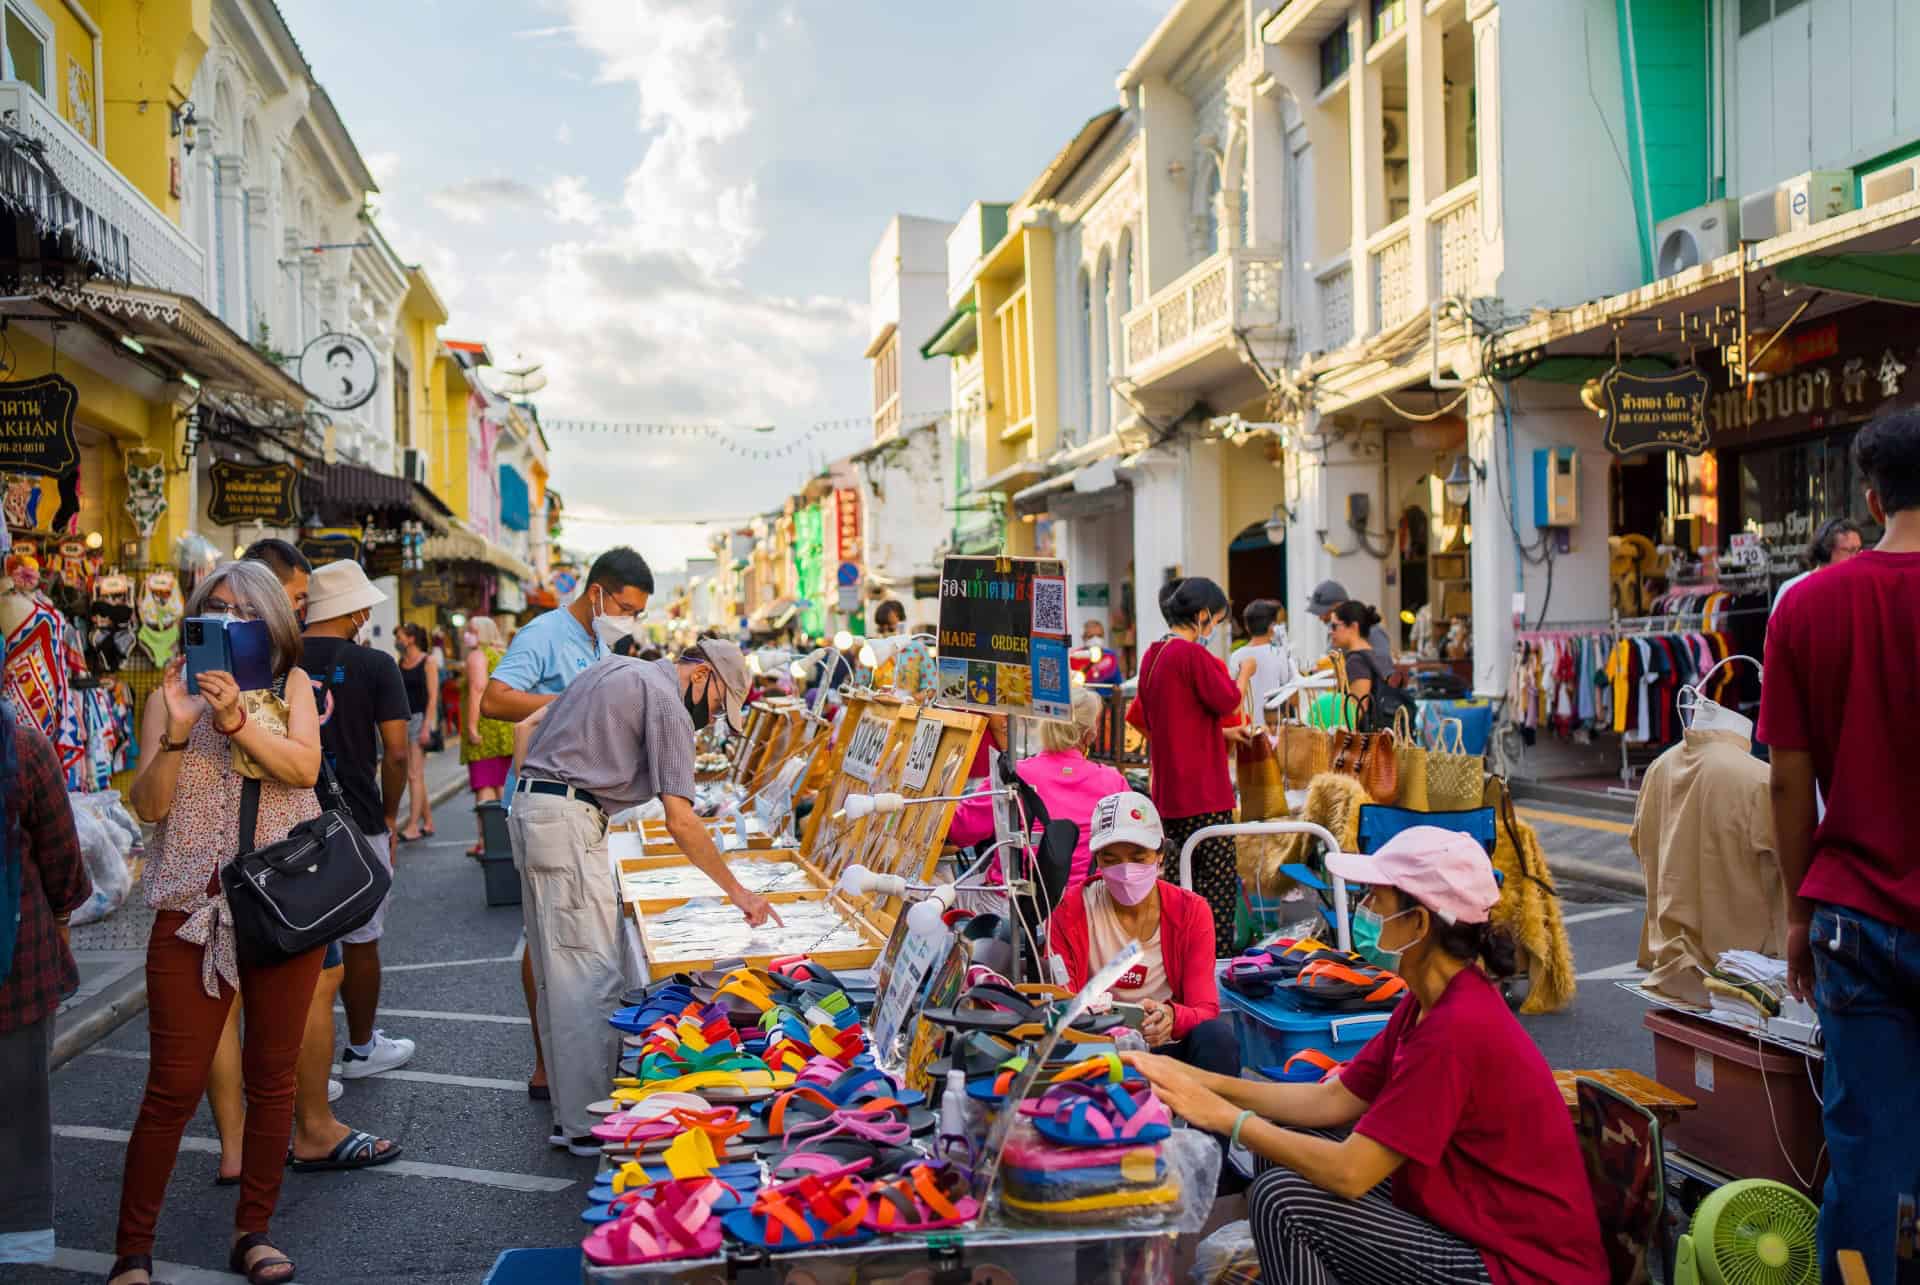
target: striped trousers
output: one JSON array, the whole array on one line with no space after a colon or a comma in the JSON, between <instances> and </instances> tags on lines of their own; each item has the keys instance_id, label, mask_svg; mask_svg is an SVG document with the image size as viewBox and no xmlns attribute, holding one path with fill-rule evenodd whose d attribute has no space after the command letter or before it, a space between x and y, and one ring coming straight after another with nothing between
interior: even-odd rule
<instances>
[{"instance_id":1,"label":"striped trousers","mask_svg":"<svg viewBox=\"0 0 1920 1285\"><path fill-rule=\"evenodd\" d=\"M1323 1189L1294 1172L1261 1159L1261 1170L1248 1195L1249 1220L1259 1259L1263 1285L1492 1285L1481 1254L1465 1241L1392 1203L1390 1179L1358 1200L1348 1200Z\"/></svg>"}]
</instances>

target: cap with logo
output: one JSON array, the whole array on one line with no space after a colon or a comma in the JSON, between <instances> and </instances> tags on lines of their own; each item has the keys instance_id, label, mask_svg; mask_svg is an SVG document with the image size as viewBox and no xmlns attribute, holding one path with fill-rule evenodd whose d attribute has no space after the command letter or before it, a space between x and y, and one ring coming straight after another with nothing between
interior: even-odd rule
<instances>
[{"instance_id":1,"label":"cap with logo","mask_svg":"<svg viewBox=\"0 0 1920 1285\"><path fill-rule=\"evenodd\" d=\"M1150 849L1158 849L1163 843L1164 833L1160 816L1151 800L1138 792L1127 791L1106 796L1095 805L1091 820L1090 852L1097 852L1114 843L1129 843Z\"/></svg>"}]
</instances>

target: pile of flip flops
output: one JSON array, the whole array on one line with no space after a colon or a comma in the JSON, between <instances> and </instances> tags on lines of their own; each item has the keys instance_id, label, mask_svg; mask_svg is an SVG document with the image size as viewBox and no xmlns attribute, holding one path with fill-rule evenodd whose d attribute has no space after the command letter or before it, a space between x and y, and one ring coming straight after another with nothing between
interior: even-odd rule
<instances>
[{"instance_id":1,"label":"pile of flip flops","mask_svg":"<svg viewBox=\"0 0 1920 1285\"><path fill-rule=\"evenodd\" d=\"M971 1192L975 1156L967 1139L935 1138L935 1117L923 1097L872 1066L862 1018L873 1003L872 987L848 982L802 958L759 970L739 966L677 976L630 994L609 1021L626 1033L626 1051L610 1097L592 1108L605 1118L592 1132L603 1144L605 1161L582 1219L593 1226L582 1248L595 1265L633 1265L711 1257L729 1240L775 1252L855 1244L880 1233L936 1230L968 1222L980 1212Z\"/></svg>"},{"instance_id":2,"label":"pile of flip flops","mask_svg":"<svg viewBox=\"0 0 1920 1285\"><path fill-rule=\"evenodd\" d=\"M1352 952L1343 951L1312 938L1282 939L1247 951L1227 962L1221 974L1220 983L1252 999L1280 993L1303 1008L1348 1012L1376 1012L1390 1010L1408 990L1400 976L1372 964Z\"/></svg>"}]
</instances>

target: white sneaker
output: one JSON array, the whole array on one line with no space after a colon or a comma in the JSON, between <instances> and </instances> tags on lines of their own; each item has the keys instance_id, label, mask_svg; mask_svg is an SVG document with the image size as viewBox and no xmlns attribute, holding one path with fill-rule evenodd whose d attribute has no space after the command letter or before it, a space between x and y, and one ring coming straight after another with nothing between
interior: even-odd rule
<instances>
[{"instance_id":1,"label":"white sneaker","mask_svg":"<svg viewBox=\"0 0 1920 1285\"><path fill-rule=\"evenodd\" d=\"M340 1074L342 1078L363 1078L401 1067L411 1059L415 1051L415 1042L410 1039L393 1039L386 1037L382 1031L376 1029L369 1054L363 1056L355 1052L350 1045L343 1051L340 1061Z\"/></svg>"},{"instance_id":2,"label":"white sneaker","mask_svg":"<svg viewBox=\"0 0 1920 1285\"><path fill-rule=\"evenodd\" d=\"M330 1078L328 1082L327 1100L330 1104L338 1100L344 1094L344 1086L340 1080Z\"/></svg>"}]
</instances>

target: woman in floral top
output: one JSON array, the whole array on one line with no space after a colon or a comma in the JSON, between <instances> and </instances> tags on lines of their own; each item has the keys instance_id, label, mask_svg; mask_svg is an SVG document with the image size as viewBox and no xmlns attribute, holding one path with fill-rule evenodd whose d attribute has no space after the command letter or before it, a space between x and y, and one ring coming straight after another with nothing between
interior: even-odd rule
<instances>
[{"instance_id":1,"label":"woman in floral top","mask_svg":"<svg viewBox=\"0 0 1920 1285\"><path fill-rule=\"evenodd\" d=\"M319 725L310 679L298 666L301 636L286 595L271 571L258 563L238 562L216 569L193 593L185 614L265 621L271 638L276 692L283 693L285 730L268 713L278 703L241 690L230 673L199 674L199 696L187 692L181 657L168 663L162 688L144 707L141 759L131 793L135 813L158 828L145 878L149 904L158 911L147 947L150 1055L145 1095L128 1145L112 1285L142 1285L150 1280L155 1227L185 1125L200 1102L214 1050L236 992L244 1005L243 1065L247 1104L241 1183L230 1264L253 1285L272 1285L294 1278L294 1266L265 1240L284 1170L292 1122L296 1059L323 952L320 947L271 966L239 962L218 871L242 850L238 825L244 776L235 768L236 751L243 751L262 774L256 831L248 850L278 842L297 824L319 815L315 786L322 762Z\"/></svg>"}]
</instances>

